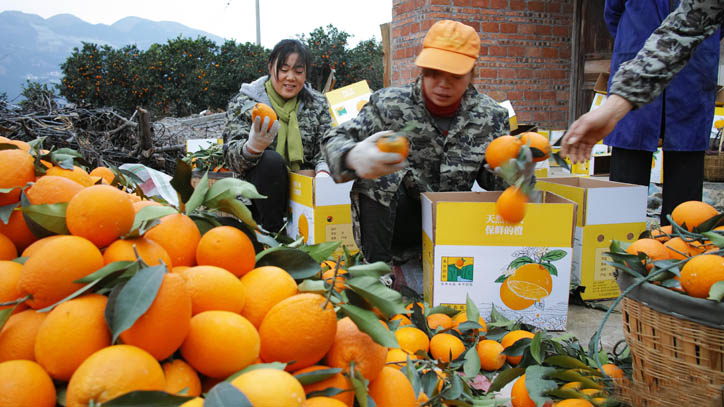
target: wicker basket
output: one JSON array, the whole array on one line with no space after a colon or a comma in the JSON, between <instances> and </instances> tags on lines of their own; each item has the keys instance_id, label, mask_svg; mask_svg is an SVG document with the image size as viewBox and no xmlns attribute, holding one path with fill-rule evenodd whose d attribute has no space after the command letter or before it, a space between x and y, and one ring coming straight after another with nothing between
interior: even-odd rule
<instances>
[{"instance_id":1,"label":"wicker basket","mask_svg":"<svg viewBox=\"0 0 724 407\"><path fill-rule=\"evenodd\" d=\"M622 398L633 406L651 407L670 406L724 407L722 396L724 381L724 329L717 326L717 319L724 317L724 305L685 296L646 282L622 301L624 332L632 356L633 366L633 377L621 391ZM719 315L705 315L703 321L695 321L701 311L700 306L711 307L711 311ZM628 285L632 281L622 283L619 274L619 285ZM691 313L696 318L689 318L685 313ZM668 306L669 310L653 309ZM653 299L650 304L646 304L648 297Z\"/></svg>"},{"instance_id":2,"label":"wicker basket","mask_svg":"<svg viewBox=\"0 0 724 407\"><path fill-rule=\"evenodd\" d=\"M719 130L711 146L712 150L706 151L704 159L704 180L713 182L724 181L724 155L722 152L722 142L724 142L724 137L722 137L722 129Z\"/></svg>"}]
</instances>

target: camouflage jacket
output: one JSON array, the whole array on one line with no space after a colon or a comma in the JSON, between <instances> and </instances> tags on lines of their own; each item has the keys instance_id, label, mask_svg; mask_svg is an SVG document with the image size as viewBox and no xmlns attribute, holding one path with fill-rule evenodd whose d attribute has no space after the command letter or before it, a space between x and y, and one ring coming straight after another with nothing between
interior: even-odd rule
<instances>
[{"instance_id":1,"label":"camouflage jacket","mask_svg":"<svg viewBox=\"0 0 724 407\"><path fill-rule=\"evenodd\" d=\"M409 165L405 169L377 179L356 179L352 191L364 194L377 202L386 206L390 205L402 180L409 174L419 192L442 191L469 191L477 178L482 188L491 189L491 173L483 167L485 150L493 138L509 133L508 111L490 97L479 93L471 84L464 94L460 107L450 126L446 138L426 108L421 93L421 76L415 82L404 87L386 88L375 92L356 118L346 122L327 132L323 139L324 150L332 175L336 182L344 182L356 178L355 173L347 168L344 162L346 154L357 142L377 132L385 130L400 131L409 123L416 122L415 127L406 134L410 142L410 152L407 160Z\"/></svg>"},{"instance_id":2,"label":"camouflage jacket","mask_svg":"<svg viewBox=\"0 0 724 407\"><path fill-rule=\"evenodd\" d=\"M696 48L704 39L712 35L724 21L724 0L682 0L678 8L668 16L649 38L635 58L621 65L611 82L609 93L618 95L626 99L636 107L646 104L658 96L675 75L685 66Z\"/></svg>"},{"instance_id":3,"label":"camouflage jacket","mask_svg":"<svg viewBox=\"0 0 724 407\"><path fill-rule=\"evenodd\" d=\"M247 170L254 167L258 162L260 157L250 157L243 153L242 147L247 141L251 125L251 110L256 103L261 102L271 106L264 85L269 76L264 76L249 84L242 85L240 91L228 104L226 115L226 122L223 132L225 156L225 160L237 174L243 177ZM325 96L305 84L306 89L312 94L313 103L301 103L297 114L304 152L304 162L301 169L313 169L324 161L321 149L321 136L331 128L331 118L328 104ZM276 150L276 140L267 149Z\"/></svg>"}]
</instances>

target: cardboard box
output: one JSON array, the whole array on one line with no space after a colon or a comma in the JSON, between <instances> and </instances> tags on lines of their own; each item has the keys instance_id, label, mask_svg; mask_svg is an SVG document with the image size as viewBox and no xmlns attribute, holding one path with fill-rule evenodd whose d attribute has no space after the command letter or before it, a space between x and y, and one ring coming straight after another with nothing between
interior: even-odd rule
<instances>
[{"instance_id":1,"label":"cardboard box","mask_svg":"<svg viewBox=\"0 0 724 407\"><path fill-rule=\"evenodd\" d=\"M364 80L328 92L325 94L329 104L333 127L339 124L352 119L356 116L369 99L372 93L366 81Z\"/></svg>"},{"instance_id":2,"label":"cardboard box","mask_svg":"<svg viewBox=\"0 0 724 407\"><path fill-rule=\"evenodd\" d=\"M186 153L192 153L197 152L203 149L207 149L215 144L222 145L224 140L221 138L203 138L201 139L186 139Z\"/></svg>"},{"instance_id":3,"label":"cardboard box","mask_svg":"<svg viewBox=\"0 0 724 407\"><path fill-rule=\"evenodd\" d=\"M316 244L328 241L340 241L352 252L358 251L353 237L351 216L350 193L352 182L337 184L329 177L321 177L315 178L312 171L290 173L290 205L291 217L286 229L288 235L293 238L303 236L306 244ZM342 253L342 246L335 255Z\"/></svg>"},{"instance_id":4,"label":"cardboard box","mask_svg":"<svg viewBox=\"0 0 724 407\"><path fill-rule=\"evenodd\" d=\"M518 124L516 114L512 106L512 103L508 100L504 101L499 103L499 104L507 109L509 114L509 123L510 131L513 132L518 128Z\"/></svg>"},{"instance_id":5,"label":"cardboard box","mask_svg":"<svg viewBox=\"0 0 724 407\"><path fill-rule=\"evenodd\" d=\"M652 155L652 160L651 169L650 182L659 184L663 183L663 151L660 146Z\"/></svg>"},{"instance_id":6,"label":"cardboard box","mask_svg":"<svg viewBox=\"0 0 724 407\"><path fill-rule=\"evenodd\" d=\"M502 192L433 192L422 194L423 257L423 292L425 301L434 305L444 305L464 311L467 294L475 302L483 317L487 317L493 307L511 319L518 320L548 330L566 330L570 273L572 261L572 235L575 222L575 204L552 193L544 193L542 203L530 203L526 205L526 216L520 224L506 224L496 213L495 202ZM548 269L537 264L529 267L524 266L537 261L547 263Z\"/></svg>"},{"instance_id":7,"label":"cardboard box","mask_svg":"<svg viewBox=\"0 0 724 407\"><path fill-rule=\"evenodd\" d=\"M593 88L594 92L598 94L607 95L607 88L610 75L608 72L601 72L598 76Z\"/></svg>"},{"instance_id":8,"label":"cardboard box","mask_svg":"<svg viewBox=\"0 0 724 407\"><path fill-rule=\"evenodd\" d=\"M536 188L555 193L577 203L577 210L572 273L572 281L587 287L581 298L585 300L612 298L619 296L619 290L613 275L614 268L605 263L612 260L603 253L608 251L612 239L633 243L646 228L646 215L648 188L643 186L579 177L537 179Z\"/></svg>"}]
</instances>

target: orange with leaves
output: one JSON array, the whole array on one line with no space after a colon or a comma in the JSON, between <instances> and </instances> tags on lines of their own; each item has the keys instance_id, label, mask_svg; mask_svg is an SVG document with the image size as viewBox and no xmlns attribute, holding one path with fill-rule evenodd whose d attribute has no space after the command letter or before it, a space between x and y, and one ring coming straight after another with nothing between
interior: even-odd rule
<instances>
[{"instance_id":1,"label":"orange with leaves","mask_svg":"<svg viewBox=\"0 0 724 407\"><path fill-rule=\"evenodd\" d=\"M548 138L536 132L525 132L520 135L520 141L522 145L529 145L530 148L534 148L540 151L544 155L537 157L533 157L533 162L538 162L543 161L549 158L552 152L552 148L548 139Z\"/></svg>"},{"instance_id":2,"label":"orange with leaves","mask_svg":"<svg viewBox=\"0 0 724 407\"><path fill-rule=\"evenodd\" d=\"M3 136L1 140L0 138L0 143L4 143L11 144L17 147L21 150L29 153L32 148L29 143L26 142L21 140L17 140L9 139Z\"/></svg>"},{"instance_id":3,"label":"orange with leaves","mask_svg":"<svg viewBox=\"0 0 724 407\"><path fill-rule=\"evenodd\" d=\"M417 327L411 326L404 326L397 329L394 333L400 348L409 353L414 355L418 351L429 352L430 342L426 333Z\"/></svg>"},{"instance_id":4,"label":"orange with leaves","mask_svg":"<svg viewBox=\"0 0 724 407\"><path fill-rule=\"evenodd\" d=\"M229 271L239 278L254 268L256 255L253 244L247 235L243 231L231 226L219 226L211 229L204 234L198 243L196 250L196 261L198 265L208 265L220 267Z\"/></svg>"},{"instance_id":5,"label":"orange with leaves","mask_svg":"<svg viewBox=\"0 0 724 407\"><path fill-rule=\"evenodd\" d=\"M291 374L282 370L262 368L243 373L231 381L232 385L240 390L248 399L251 404L255 406L296 407L301 407L305 405L306 397L303 387Z\"/></svg>"},{"instance_id":6,"label":"orange with leaves","mask_svg":"<svg viewBox=\"0 0 724 407\"><path fill-rule=\"evenodd\" d=\"M65 202L69 202L77 193L81 191L84 187L78 183L69 179L63 177L46 175L39 178L31 187L26 190L26 194L30 203L34 205L41 204L52 204Z\"/></svg>"},{"instance_id":7,"label":"orange with leaves","mask_svg":"<svg viewBox=\"0 0 724 407\"><path fill-rule=\"evenodd\" d=\"M468 321L467 313L464 311L455 315L452 319L453 323L453 327L456 332L461 333L461 332L458 328L460 324ZM483 335L487 332L487 326L486 322L481 315L479 317L477 323L482 327ZM476 335L480 334L479 329L473 329L471 332Z\"/></svg>"},{"instance_id":8,"label":"orange with leaves","mask_svg":"<svg viewBox=\"0 0 724 407\"><path fill-rule=\"evenodd\" d=\"M513 407L536 407L536 404L530 397L525 384L525 373L514 382L511 392L511 402Z\"/></svg>"},{"instance_id":9,"label":"orange with leaves","mask_svg":"<svg viewBox=\"0 0 724 407\"><path fill-rule=\"evenodd\" d=\"M608 376L614 379L621 379L625 378L625 374L623 370L616 365L611 363L607 363L602 365L602 371Z\"/></svg>"},{"instance_id":10,"label":"orange with leaves","mask_svg":"<svg viewBox=\"0 0 724 407\"><path fill-rule=\"evenodd\" d=\"M651 262L646 262L646 269L650 271L653 266L652 261L665 260L670 258L670 252L663 243L655 239L647 238L643 238L635 241L626 249L626 253L637 255L640 251L647 255Z\"/></svg>"},{"instance_id":11,"label":"orange with leaves","mask_svg":"<svg viewBox=\"0 0 724 407\"><path fill-rule=\"evenodd\" d=\"M244 275L240 280L245 289L246 300L240 314L245 317L258 328L261 324L264 317L271 307L283 300L298 293L297 285L293 277L287 271L275 266L263 266L254 269Z\"/></svg>"},{"instance_id":12,"label":"orange with leaves","mask_svg":"<svg viewBox=\"0 0 724 407\"><path fill-rule=\"evenodd\" d=\"M689 231L691 231L705 221L718 214L717 210L707 203L699 201L686 201L676 206L671 213L671 217L675 223L681 226L685 226Z\"/></svg>"},{"instance_id":13,"label":"orange with leaves","mask_svg":"<svg viewBox=\"0 0 724 407\"><path fill-rule=\"evenodd\" d=\"M179 266L193 266L197 264L195 259L197 246L201 237L200 231L192 219L188 216L184 214L179 213L165 216L160 219L160 224L153 227L144 234L146 238L154 241L162 246L171 257L171 261L174 267Z\"/></svg>"},{"instance_id":14,"label":"orange with leaves","mask_svg":"<svg viewBox=\"0 0 724 407\"><path fill-rule=\"evenodd\" d=\"M445 314L441 313L432 313L427 316L427 321L429 328L433 331L438 328L444 329L448 329L452 328L454 324L452 318Z\"/></svg>"},{"instance_id":15,"label":"orange with leaves","mask_svg":"<svg viewBox=\"0 0 724 407\"><path fill-rule=\"evenodd\" d=\"M555 403L553 407L594 407L594 405L590 402L584 399L566 399Z\"/></svg>"},{"instance_id":16,"label":"orange with leaves","mask_svg":"<svg viewBox=\"0 0 724 407\"><path fill-rule=\"evenodd\" d=\"M46 319L47 313L40 313L34 310L26 310L10 316L0 331L0 362L4 362L10 360L30 360L35 361L35 354L34 349L37 332L42 322Z\"/></svg>"},{"instance_id":17,"label":"orange with leaves","mask_svg":"<svg viewBox=\"0 0 724 407\"><path fill-rule=\"evenodd\" d=\"M399 320L399 326L410 325L412 324L411 320L406 316L403 314L398 314L389 319L391 320L389 321L394 321Z\"/></svg>"},{"instance_id":18,"label":"orange with leaves","mask_svg":"<svg viewBox=\"0 0 724 407\"><path fill-rule=\"evenodd\" d=\"M157 207L164 206L160 203L152 200L141 200L133 202L132 202L134 209L134 210L137 214L142 208L149 206L159 206Z\"/></svg>"},{"instance_id":19,"label":"orange with leaves","mask_svg":"<svg viewBox=\"0 0 724 407\"><path fill-rule=\"evenodd\" d=\"M699 253L695 253L695 248L691 246L685 241L680 237L674 237L664 243L664 246L668 249L669 258L678 260L682 260L690 257Z\"/></svg>"},{"instance_id":20,"label":"orange with leaves","mask_svg":"<svg viewBox=\"0 0 724 407\"><path fill-rule=\"evenodd\" d=\"M101 178L104 184L111 184L116 176L111 169L107 167L100 166L93 169L89 174L92 177L97 177Z\"/></svg>"},{"instance_id":21,"label":"orange with leaves","mask_svg":"<svg viewBox=\"0 0 724 407\"><path fill-rule=\"evenodd\" d=\"M346 406L352 407L354 404L354 394L352 386L346 377L340 372L339 372L323 380L308 384L303 385L304 391L308 394L312 392L321 391L330 388L336 388L343 391L343 392L330 397L341 402ZM295 377L321 370L330 369L330 367L322 365L315 365L297 371L294 373Z\"/></svg>"},{"instance_id":22,"label":"orange with leaves","mask_svg":"<svg viewBox=\"0 0 724 407\"><path fill-rule=\"evenodd\" d=\"M183 271L181 275L185 281L186 288L191 298L192 310L193 316L205 311L216 310L223 310L238 313L243 309L246 301L246 290L238 278L228 271L222 268L213 266L196 266Z\"/></svg>"},{"instance_id":23,"label":"orange with leaves","mask_svg":"<svg viewBox=\"0 0 724 407\"><path fill-rule=\"evenodd\" d=\"M206 311L192 317L189 331L181 347L181 353L186 361L197 371L207 376L223 379L253 363L259 355L260 343L259 335L255 327L246 319L240 315L229 311Z\"/></svg>"},{"instance_id":24,"label":"orange with leaves","mask_svg":"<svg viewBox=\"0 0 724 407\"><path fill-rule=\"evenodd\" d=\"M48 169L45 175L58 176L66 178L74 181L78 183L84 187L88 187L94 185L96 181L86 170L76 165L71 169L66 169L58 166L54 166Z\"/></svg>"},{"instance_id":25,"label":"orange with leaves","mask_svg":"<svg viewBox=\"0 0 724 407\"><path fill-rule=\"evenodd\" d=\"M161 284L158 290L156 297L147 311L137 319L131 327L121 333L120 337L123 343L136 346L147 351L158 360L166 359L174 353L182 344L190 328L191 312L191 297L188 292L183 278L179 274L165 273Z\"/></svg>"},{"instance_id":26,"label":"orange with leaves","mask_svg":"<svg viewBox=\"0 0 724 407\"><path fill-rule=\"evenodd\" d=\"M481 369L488 371L495 371L501 368L505 363L506 359L506 355L503 354L504 348L501 344L493 340L487 339L479 342L476 348L481 364Z\"/></svg>"},{"instance_id":27,"label":"orange with leaves","mask_svg":"<svg viewBox=\"0 0 724 407\"><path fill-rule=\"evenodd\" d=\"M26 302L31 308L38 309L44 308L57 302L81 288L83 284L75 283L74 281L90 274L104 266L103 257L99 249L87 239L76 236L65 235L52 240L36 250L34 254L26 260L18 284L24 296L29 294L33 297Z\"/></svg>"},{"instance_id":28,"label":"orange with leaves","mask_svg":"<svg viewBox=\"0 0 724 407\"><path fill-rule=\"evenodd\" d=\"M528 202L528 197L518 188L514 186L510 186L499 196L496 202L496 211L506 223L519 223L525 217L526 205Z\"/></svg>"},{"instance_id":29,"label":"orange with leaves","mask_svg":"<svg viewBox=\"0 0 724 407\"><path fill-rule=\"evenodd\" d=\"M340 368L344 371L349 371L351 362L353 362L356 369L368 380L374 380L379 374L385 365L387 353L387 348L377 343L367 334L359 330L355 323L349 317L345 317L337 321L337 329L333 344L326 356L327 365Z\"/></svg>"},{"instance_id":30,"label":"orange with leaves","mask_svg":"<svg viewBox=\"0 0 724 407\"><path fill-rule=\"evenodd\" d=\"M201 384L200 379L196 371L187 363L180 359L175 359L162 364L162 368L164 372L166 385L164 390L168 393L186 396L199 396L201 393Z\"/></svg>"},{"instance_id":31,"label":"orange with leaves","mask_svg":"<svg viewBox=\"0 0 724 407\"><path fill-rule=\"evenodd\" d=\"M392 348L388 350L386 360L386 365L398 369L402 369L406 364L409 357L410 360L414 360L418 359L418 357L403 350L398 348Z\"/></svg>"},{"instance_id":32,"label":"orange with leaves","mask_svg":"<svg viewBox=\"0 0 724 407\"><path fill-rule=\"evenodd\" d=\"M348 274L348 272L341 268L335 271L335 267L333 265L331 268L322 272L322 278L326 283L331 285L334 279L334 289L338 292L342 292L345 288L345 283L346 279L344 275ZM336 272L336 277L334 276Z\"/></svg>"},{"instance_id":33,"label":"orange with leaves","mask_svg":"<svg viewBox=\"0 0 724 407\"><path fill-rule=\"evenodd\" d=\"M263 103L258 103L252 108L251 117L252 123L258 116L260 119L260 123L263 125L265 118L269 117L268 128L271 129L272 125L277 118L277 114L275 112L272 107Z\"/></svg>"},{"instance_id":34,"label":"orange with leaves","mask_svg":"<svg viewBox=\"0 0 724 407\"><path fill-rule=\"evenodd\" d=\"M710 290L713 284L720 281L724 281L724 257L713 254L703 254L692 258L682 267L680 275L681 284L686 293L694 297L703 298L708 298Z\"/></svg>"},{"instance_id":35,"label":"orange with leaves","mask_svg":"<svg viewBox=\"0 0 724 407\"><path fill-rule=\"evenodd\" d=\"M119 239L110 244L104 251L103 254L105 264L120 261L136 261L136 250L142 260L149 265L156 265L163 264L170 270L172 266L171 258L165 249L159 244L149 239L141 237L140 238L124 239Z\"/></svg>"},{"instance_id":36,"label":"orange with leaves","mask_svg":"<svg viewBox=\"0 0 724 407\"><path fill-rule=\"evenodd\" d=\"M35 343L35 357L52 378L59 380L67 381L82 362L94 352L111 345L111 335L106 322L104 313L108 298L98 294L88 294L62 303L49 312L47 317L40 326L37 333Z\"/></svg>"},{"instance_id":37,"label":"orange with leaves","mask_svg":"<svg viewBox=\"0 0 724 407\"><path fill-rule=\"evenodd\" d=\"M52 380L42 367L35 362L27 360L12 360L0 363L0 407L15 407L22 406L45 407L54 407L56 404L56 391L55 386Z\"/></svg>"},{"instance_id":38,"label":"orange with leaves","mask_svg":"<svg viewBox=\"0 0 724 407\"><path fill-rule=\"evenodd\" d=\"M389 367L384 367L375 380L371 381L369 385L369 396L375 401L375 405L379 407L412 407L416 406L416 396L412 385L405 374L399 370Z\"/></svg>"},{"instance_id":39,"label":"orange with leaves","mask_svg":"<svg viewBox=\"0 0 724 407\"><path fill-rule=\"evenodd\" d=\"M526 338L532 339L535 335L529 331L521 330L513 330L504 335L501 341L501 345L506 349L510 347L520 340ZM512 365L517 365L522 359L522 355L520 356L507 356L507 361Z\"/></svg>"},{"instance_id":40,"label":"orange with leaves","mask_svg":"<svg viewBox=\"0 0 724 407\"><path fill-rule=\"evenodd\" d=\"M68 229L72 235L84 237L92 242L99 248L105 247L130 231L134 221L135 213L133 206L126 193L107 185L94 185L84 189L76 194L68 203L66 211L66 222Z\"/></svg>"},{"instance_id":41,"label":"orange with leaves","mask_svg":"<svg viewBox=\"0 0 724 407\"><path fill-rule=\"evenodd\" d=\"M310 293L303 293L292 296L281 301L269 309L259 328L261 343L260 358L266 362L278 361L288 363L295 362L287 366L287 370L295 371L313 365L322 359L332 346L337 328L336 314L332 305L321 295ZM293 335L288 334L293 331Z\"/></svg>"},{"instance_id":42,"label":"orange with leaves","mask_svg":"<svg viewBox=\"0 0 724 407\"><path fill-rule=\"evenodd\" d=\"M517 158L520 151L521 145L520 140L516 137L508 135L503 135L505 136L498 137L492 140L485 151L485 159L490 168L495 169L509 160Z\"/></svg>"},{"instance_id":43,"label":"orange with leaves","mask_svg":"<svg viewBox=\"0 0 724 407\"><path fill-rule=\"evenodd\" d=\"M9 302L23 297L23 292L19 289L18 284L23 268L22 264L7 260L0 260L0 302ZM24 310L28 306L24 303L21 303L16 306L14 313ZM12 307L10 304L6 306L0 306L0 310Z\"/></svg>"},{"instance_id":44,"label":"orange with leaves","mask_svg":"<svg viewBox=\"0 0 724 407\"><path fill-rule=\"evenodd\" d=\"M3 206L18 202L20 197L21 188L29 182L35 181L34 158L28 153L19 149L9 149L5 150L0 150L0 189L11 188L16 188L9 192L4 192L0 193L0 206Z\"/></svg>"},{"instance_id":45,"label":"orange with leaves","mask_svg":"<svg viewBox=\"0 0 724 407\"><path fill-rule=\"evenodd\" d=\"M158 362L152 356L142 349L129 345L113 345L100 350L93 354L83 361L71 378L68 384L66 396L66 407L73 407L87 406L93 403L99 405L123 394L138 390L149 390L162 391L166 385L163 370Z\"/></svg>"},{"instance_id":46,"label":"orange with leaves","mask_svg":"<svg viewBox=\"0 0 724 407\"><path fill-rule=\"evenodd\" d=\"M25 248L21 254L22 257L29 257L33 255L39 248L43 246L47 243L58 238L62 237L67 235L52 235L47 237L39 239L35 241Z\"/></svg>"},{"instance_id":47,"label":"orange with leaves","mask_svg":"<svg viewBox=\"0 0 724 407\"><path fill-rule=\"evenodd\" d=\"M465 346L459 338L451 334L445 333L439 333L430 338L430 353L436 360L448 363L449 362L458 358L465 350Z\"/></svg>"},{"instance_id":48,"label":"orange with leaves","mask_svg":"<svg viewBox=\"0 0 724 407\"><path fill-rule=\"evenodd\" d=\"M39 239L31 232L26 223L22 212L16 208L11 214L7 224L0 220L0 234L2 234L9 238L13 243L18 251L22 251L23 250L32 243Z\"/></svg>"},{"instance_id":49,"label":"orange with leaves","mask_svg":"<svg viewBox=\"0 0 724 407\"><path fill-rule=\"evenodd\" d=\"M305 401L304 407L347 407L348 405L340 401L330 397L320 396L314 396L316 397L309 398Z\"/></svg>"},{"instance_id":50,"label":"orange with leaves","mask_svg":"<svg viewBox=\"0 0 724 407\"><path fill-rule=\"evenodd\" d=\"M661 226L661 227L657 229L653 229L651 232L651 237L663 243L664 243L670 239L673 232L673 228L672 225Z\"/></svg>"}]
</instances>

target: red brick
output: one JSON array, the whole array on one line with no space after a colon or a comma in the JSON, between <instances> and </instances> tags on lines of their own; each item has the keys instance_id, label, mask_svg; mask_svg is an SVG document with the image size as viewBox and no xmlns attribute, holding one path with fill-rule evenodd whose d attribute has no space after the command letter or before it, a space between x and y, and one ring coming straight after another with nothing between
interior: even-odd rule
<instances>
[{"instance_id":1,"label":"red brick","mask_svg":"<svg viewBox=\"0 0 724 407\"><path fill-rule=\"evenodd\" d=\"M543 48L543 57L546 58L558 58L559 54L558 49L556 48Z\"/></svg>"},{"instance_id":2,"label":"red brick","mask_svg":"<svg viewBox=\"0 0 724 407\"><path fill-rule=\"evenodd\" d=\"M567 26L553 26L552 29L552 34L556 36L570 37L570 28Z\"/></svg>"},{"instance_id":3,"label":"red brick","mask_svg":"<svg viewBox=\"0 0 724 407\"><path fill-rule=\"evenodd\" d=\"M481 8L489 8L490 4L489 0L472 0L472 7Z\"/></svg>"},{"instance_id":4,"label":"red brick","mask_svg":"<svg viewBox=\"0 0 724 407\"><path fill-rule=\"evenodd\" d=\"M498 72L500 78L507 79L514 79L517 77L516 74L516 70L512 69L499 69Z\"/></svg>"},{"instance_id":5,"label":"red brick","mask_svg":"<svg viewBox=\"0 0 724 407\"><path fill-rule=\"evenodd\" d=\"M570 96L568 91L557 91L556 94L556 99L559 100L567 100L569 96Z\"/></svg>"},{"instance_id":6,"label":"red brick","mask_svg":"<svg viewBox=\"0 0 724 407\"><path fill-rule=\"evenodd\" d=\"M511 0L510 3L510 9L513 10L526 10L526 2L521 0Z\"/></svg>"},{"instance_id":7,"label":"red brick","mask_svg":"<svg viewBox=\"0 0 724 407\"><path fill-rule=\"evenodd\" d=\"M490 8L497 9L506 9L510 6L508 0L491 0L491 3Z\"/></svg>"},{"instance_id":8,"label":"red brick","mask_svg":"<svg viewBox=\"0 0 724 407\"><path fill-rule=\"evenodd\" d=\"M525 51L525 55L531 57L542 57L543 55L542 48L536 47L526 47Z\"/></svg>"},{"instance_id":9,"label":"red brick","mask_svg":"<svg viewBox=\"0 0 724 407\"><path fill-rule=\"evenodd\" d=\"M498 78L498 70L496 69L492 69L482 68L479 70L479 74L478 74L480 78Z\"/></svg>"},{"instance_id":10,"label":"red brick","mask_svg":"<svg viewBox=\"0 0 724 407\"><path fill-rule=\"evenodd\" d=\"M519 24L517 28L517 32L521 34L534 34L536 26L532 24Z\"/></svg>"},{"instance_id":11,"label":"red brick","mask_svg":"<svg viewBox=\"0 0 724 407\"><path fill-rule=\"evenodd\" d=\"M545 10L545 4L546 3L542 2L529 1L527 7L529 11L531 11L544 12Z\"/></svg>"},{"instance_id":12,"label":"red brick","mask_svg":"<svg viewBox=\"0 0 724 407\"><path fill-rule=\"evenodd\" d=\"M523 111L516 110L516 114L519 123L531 123L533 118L533 114L531 112Z\"/></svg>"},{"instance_id":13,"label":"red brick","mask_svg":"<svg viewBox=\"0 0 724 407\"><path fill-rule=\"evenodd\" d=\"M500 26L500 32L503 33L516 33L517 31L517 24L509 23L501 23Z\"/></svg>"},{"instance_id":14,"label":"red brick","mask_svg":"<svg viewBox=\"0 0 724 407\"><path fill-rule=\"evenodd\" d=\"M507 97L511 100L519 100L523 99L523 92L521 91L509 91Z\"/></svg>"},{"instance_id":15,"label":"red brick","mask_svg":"<svg viewBox=\"0 0 724 407\"><path fill-rule=\"evenodd\" d=\"M431 0L430 3L432 5L450 5L450 0Z\"/></svg>"},{"instance_id":16,"label":"red brick","mask_svg":"<svg viewBox=\"0 0 724 407\"><path fill-rule=\"evenodd\" d=\"M528 100L540 100L540 92L536 91L526 91L525 94L525 99Z\"/></svg>"},{"instance_id":17,"label":"red brick","mask_svg":"<svg viewBox=\"0 0 724 407\"><path fill-rule=\"evenodd\" d=\"M507 53L505 47L495 46L491 46L488 51L488 55L491 56L507 56Z\"/></svg>"},{"instance_id":18,"label":"red brick","mask_svg":"<svg viewBox=\"0 0 724 407\"><path fill-rule=\"evenodd\" d=\"M505 92L494 90L487 89L483 88L481 92L487 94L487 95L495 100L500 101L506 100L507 97Z\"/></svg>"},{"instance_id":19,"label":"red brick","mask_svg":"<svg viewBox=\"0 0 724 407\"><path fill-rule=\"evenodd\" d=\"M508 56L519 56L521 57L525 55L525 50L523 47L515 46L508 46L507 49Z\"/></svg>"},{"instance_id":20,"label":"red brick","mask_svg":"<svg viewBox=\"0 0 724 407\"><path fill-rule=\"evenodd\" d=\"M566 59L566 60L570 59L571 55L571 52L570 47L565 47L567 48L560 48L559 51L559 57L562 59Z\"/></svg>"},{"instance_id":21,"label":"red brick","mask_svg":"<svg viewBox=\"0 0 724 407\"><path fill-rule=\"evenodd\" d=\"M393 53L393 59L401 59L405 57L405 49L396 49Z\"/></svg>"},{"instance_id":22,"label":"red brick","mask_svg":"<svg viewBox=\"0 0 724 407\"><path fill-rule=\"evenodd\" d=\"M546 120L547 118L547 114L544 112L535 112L534 114L534 118L535 122L542 122Z\"/></svg>"},{"instance_id":23,"label":"red brick","mask_svg":"<svg viewBox=\"0 0 724 407\"><path fill-rule=\"evenodd\" d=\"M485 22L481 24L482 31L488 33L495 33L500 32L499 24L497 23Z\"/></svg>"},{"instance_id":24,"label":"red brick","mask_svg":"<svg viewBox=\"0 0 724 407\"><path fill-rule=\"evenodd\" d=\"M468 7L472 5L472 0L453 0L453 4L454 6L463 7Z\"/></svg>"},{"instance_id":25,"label":"red brick","mask_svg":"<svg viewBox=\"0 0 724 407\"><path fill-rule=\"evenodd\" d=\"M540 98L544 100L555 100L555 96L556 92L552 91L541 91L540 94Z\"/></svg>"},{"instance_id":26,"label":"red brick","mask_svg":"<svg viewBox=\"0 0 724 407\"><path fill-rule=\"evenodd\" d=\"M535 29L535 33L538 35L550 35L551 33L551 27L548 25L536 25Z\"/></svg>"}]
</instances>

